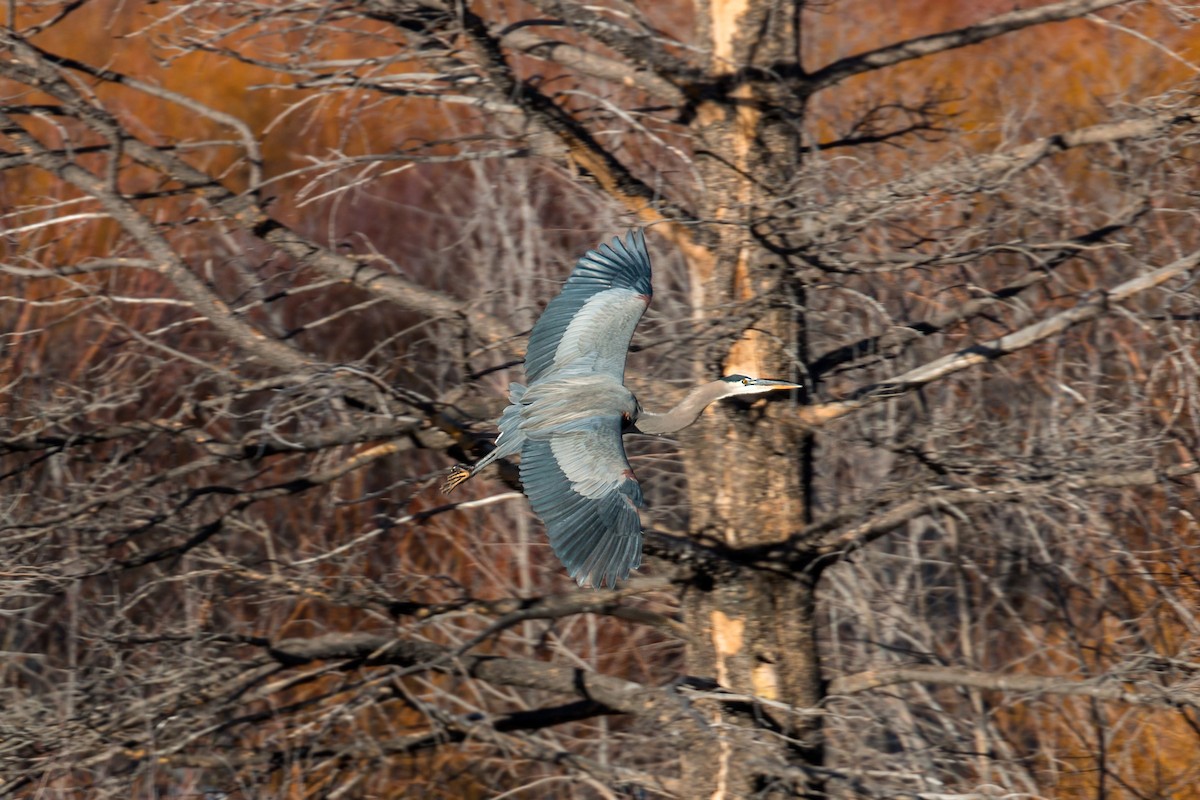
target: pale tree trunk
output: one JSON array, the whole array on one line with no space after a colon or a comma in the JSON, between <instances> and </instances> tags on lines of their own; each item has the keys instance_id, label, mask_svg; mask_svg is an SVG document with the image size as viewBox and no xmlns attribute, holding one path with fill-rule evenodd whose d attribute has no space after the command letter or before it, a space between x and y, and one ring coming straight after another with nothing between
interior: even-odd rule
<instances>
[{"instance_id":1,"label":"pale tree trunk","mask_svg":"<svg viewBox=\"0 0 1200 800\"><path fill-rule=\"evenodd\" d=\"M701 217L718 220L713 263L692 263L698 311L736 308L748 321L739 339L722 341L719 351L700 354L697 377L718 371L800 380L795 366L805 358L802 286L795 282L795 268L770 245L793 245L755 224L788 197L802 152L800 136L804 99L784 90L790 82L738 82L739 70L771 70L799 63L799 3L711 0L699 6L700 40L712 47L711 73L723 96L700 100L693 126L707 192ZM709 412L712 419L692 430L687 448L692 533L739 548L779 542L802 527L808 513L810 441L783 403L725 407ZM686 622L699 635L689 652L689 673L715 678L724 689L805 709L816 709L822 695L815 621L815 574L745 572L737 579L719 579L690 593L685 604ZM705 709L718 734L713 744L685 755L685 781L699 797L725 798L801 794L819 789L819 782L804 768L820 765L823 750L819 717L760 708L723 706ZM784 736L775 738L778 762L797 768L787 780L767 778L748 757L748 723L764 712Z\"/></svg>"}]
</instances>

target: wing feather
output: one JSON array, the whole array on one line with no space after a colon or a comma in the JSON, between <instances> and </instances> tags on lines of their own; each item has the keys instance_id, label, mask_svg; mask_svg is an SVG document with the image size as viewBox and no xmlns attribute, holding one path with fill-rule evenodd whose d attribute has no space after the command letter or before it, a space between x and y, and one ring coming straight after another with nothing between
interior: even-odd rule
<instances>
[{"instance_id":1,"label":"wing feather","mask_svg":"<svg viewBox=\"0 0 1200 800\"><path fill-rule=\"evenodd\" d=\"M652 296L650 262L642 230L628 232L624 242L618 237L587 252L577 263L560 294L550 302L531 332L525 362L527 380L531 385L552 370L575 366L595 372L605 372L619 378L623 376L626 355L633 332Z\"/></svg>"},{"instance_id":2,"label":"wing feather","mask_svg":"<svg viewBox=\"0 0 1200 800\"><path fill-rule=\"evenodd\" d=\"M632 474L621 443L621 421L619 416L597 416L582 424L538 438L527 439L522 450L521 476L525 491L535 512L545 523L552 548L569 572L581 585L614 586L641 563L642 532L637 509L643 504L640 487Z\"/></svg>"}]
</instances>

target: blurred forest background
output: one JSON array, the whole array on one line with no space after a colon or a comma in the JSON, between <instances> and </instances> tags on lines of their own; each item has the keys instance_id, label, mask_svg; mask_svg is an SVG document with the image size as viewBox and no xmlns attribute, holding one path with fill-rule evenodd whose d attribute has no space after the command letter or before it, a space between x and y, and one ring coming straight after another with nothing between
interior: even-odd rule
<instances>
[{"instance_id":1,"label":"blurred forest background","mask_svg":"<svg viewBox=\"0 0 1200 800\"><path fill-rule=\"evenodd\" d=\"M1200 798L1200 338L1199 9L1173 0L671 0L203 0L7 0L0 37L0 797L32 798L481 798L485 797ZM448 500L437 492L448 466L486 453L509 381L520 380L524 335L583 251L633 226L647 227L656 297L634 340L627 383L649 409L671 405L693 382L735 372L802 381L800 396L714 407L678 439L628 438L629 455L647 496L645 567L617 591L580 590L564 575L507 464Z\"/></svg>"}]
</instances>

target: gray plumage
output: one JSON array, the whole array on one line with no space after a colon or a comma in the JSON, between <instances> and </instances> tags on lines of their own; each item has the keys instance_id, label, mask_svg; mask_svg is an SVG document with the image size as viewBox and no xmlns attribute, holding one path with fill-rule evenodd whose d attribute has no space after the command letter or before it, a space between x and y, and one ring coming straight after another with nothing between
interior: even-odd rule
<instances>
[{"instance_id":1,"label":"gray plumage","mask_svg":"<svg viewBox=\"0 0 1200 800\"><path fill-rule=\"evenodd\" d=\"M545 524L551 547L579 585L614 586L641 565L642 533L637 509L642 505L642 492L625 455L621 436L627 432L670 433L691 425L708 404L724 397L799 387L795 384L733 375L695 388L675 408L664 414L645 413L623 383L626 357L634 329L652 298L650 261L641 230L589 251L578 261L562 292L550 302L531 332L525 362L528 385L510 384L509 405L501 415L495 449L472 467L453 467L444 489L447 493L497 459L521 454L520 480L532 507Z\"/></svg>"}]
</instances>

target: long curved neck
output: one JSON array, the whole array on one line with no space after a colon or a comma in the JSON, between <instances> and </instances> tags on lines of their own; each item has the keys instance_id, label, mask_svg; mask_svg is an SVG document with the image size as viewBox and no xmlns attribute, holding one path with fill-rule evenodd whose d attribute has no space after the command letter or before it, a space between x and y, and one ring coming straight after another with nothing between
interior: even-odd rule
<instances>
[{"instance_id":1,"label":"long curved neck","mask_svg":"<svg viewBox=\"0 0 1200 800\"><path fill-rule=\"evenodd\" d=\"M648 434L666 434L678 431L692 424L707 406L730 393L728 385L723 381L718 380L695 387L672 409L662 414L643 411L639 416L634 427L635 431Z\"/></svg>"}]
</instances>

